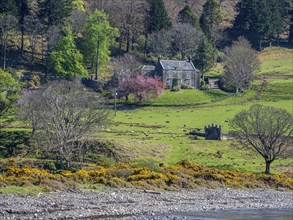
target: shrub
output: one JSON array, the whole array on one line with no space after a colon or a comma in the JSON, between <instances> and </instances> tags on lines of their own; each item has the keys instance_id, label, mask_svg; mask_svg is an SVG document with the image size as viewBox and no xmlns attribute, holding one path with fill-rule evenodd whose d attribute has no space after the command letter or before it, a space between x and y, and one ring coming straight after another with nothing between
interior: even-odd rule
<instances>
[{"instance_id":1,"label":"shrub","mask_svg":"<svg viewBox=\"0 0 293 220\"><path fill-rule=\"evenodd\" d=\"M31 133L30 131L22 130L11 130L13 131L7 130L0 130L0 156L7 157L17 156L21 154L23 155L27 153L28 148L27 147L29 139Z\"/></svg>"},{"instance_id":2,"label":"shrub","mask_svg":"<svg viewBox=\"0 0 293 220\"><path fill-rule=\"evenodd\" d=\"M181 84L181 87L179 88L184 89L190 89L190 87L186 84Z\"/></svg>"},{"instance_id":3,"label":"shrub","mask_svg":"<svg viewBox=\"0 0 293 220\"><path fill-rule=\"evenodd\" d=\"M173 92L177 92L180 91L180 87L179 86L176 86L172 87L171 91Z\"/></svg>"},{"instance_id":4,"label":"shrub","mask_svg":"<svg viewBox=\"0 0 293 220\"><path fill-rule=\"evenodd\" d=\"M108 157L103 155L99 155L97 156L97 160L96 164L100 166L109 167L107 168L114 167L116 164L116 160L112 157Z\"/></svg>"}]
</instances>

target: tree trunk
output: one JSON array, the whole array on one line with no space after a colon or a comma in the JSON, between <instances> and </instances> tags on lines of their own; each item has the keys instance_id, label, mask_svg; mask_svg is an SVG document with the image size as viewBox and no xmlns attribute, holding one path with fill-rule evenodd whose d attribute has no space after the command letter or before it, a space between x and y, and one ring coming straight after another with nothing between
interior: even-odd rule
<instances>
[{"instance_id":1,"label":"tree trunk","mask_svg":"<svg viewBox=\"0 0 293 220\"><path fill-rule=\"evenodd\" d=\"M145 34L145 39L144 52L144 57L146 57L147 50L148 38L148 34Z\"/></svg>"},{"instance_id":2,"label":"tree trunk","mask_svg":"<svg viewBox=\"0 0 293 220\"><path fill-rule=\"evenodd\" d=\"M4 40L3 51L3 69L5 72L6 68L6 43Z\"/></svg>"},{"instance_id":3,"label":"tree trunk","mask_svg":"<svg viewBox=\"0 0 293 220\"><path fill-rule=\"evenodd\" d=\"M96 67L95 79L98 80L98 76L99 72L98 67L99 69L99 56L100 42L98 41L97 49L96 54L96 65L95 69Z\"/></svg>"},{"instance_id":4,"label":"tree trunk","mask_svg":"<svg viewBox=\"0 0 293 220\"><path fill-rule=\"evenodd\" d=\"M266 161L266 167L265 174L270 174L270 169L271 161Z\"/></svg>"},{"instance_id":5,"label":"tree trunk","mask_svg":"<svg viewBox=\"0 0 293 220\"><path fill-rule=\"evenodd\" d=\"M289 43L293 43L293 11L292 13L293 9L292 8L291 13L291 17L290 22L291 20L290 24L289 33L289 40L288 38Z\"/></svg>"},{"instance_id":6,"label":"tree trunk","mask_svg":"<svg viewBox=\"0 0 293 220\"><path fill-rule=\"evenodd\" d=\"M123 37L121 33L119 40L119 53L120 55L122 51L122 47Z\"/></svg>"},{"instance_id":7,"label":"tree trunk","mask_svg":"<svg viewBox=\"0 0 293 220\"><path fill-rule=\"evenodd\" d=\"M127 36L126 52L128 53L130 49L130 34L128 31Z\"/></svg>"},{"instance_id":8,"label":"tree trunk","mask_svg":"<svg viewBox=\"0 0 293 220\"><path fill-rule=\"evenodd\" d=\"M24 29L25 28L21 27L21 55L23 58L24 50Z\"/></svg>"},{"instance_id":9,"label":"tree trunk","mask_svg":"<svg viewBox=\"0 0 293 220\"><path fill-rule=\"evenodd\" d=\"M30 62L31 68L31 73L33 73L34 64L35 56L35 48L34 41L31 46L32 46L31 55L31 64Z\"/></svg>"}]
</instances>

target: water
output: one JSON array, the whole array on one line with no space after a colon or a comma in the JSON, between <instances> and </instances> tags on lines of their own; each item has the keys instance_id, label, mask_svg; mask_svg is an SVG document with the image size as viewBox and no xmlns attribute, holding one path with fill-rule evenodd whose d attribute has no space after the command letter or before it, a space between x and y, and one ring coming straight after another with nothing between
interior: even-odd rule
<instances>
[{"instance_id":1,"label":"water","mask_svg":"<svg viewBox=\"0 0 293 220\"><path fill-rule=\"evenodd\" d=\"M255 209L253 210L237 210L213 211L197 212L193 212L181 213L183 212L164 214L160 213L154 215L144 216L144 218L149 219L168 219L179 220L183 219L198 220L293 220L293 209Z\"/></svg>"}]
</instances>

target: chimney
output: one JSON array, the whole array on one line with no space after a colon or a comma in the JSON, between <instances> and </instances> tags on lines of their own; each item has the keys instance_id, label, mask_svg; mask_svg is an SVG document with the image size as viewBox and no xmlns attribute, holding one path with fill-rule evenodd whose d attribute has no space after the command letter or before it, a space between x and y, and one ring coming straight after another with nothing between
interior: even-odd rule
<instances>
[{"instance_id":1,"label":"chimney","mask_svg":"<svg viewBox=\"0 0 293 220\"><path fill-rule=\"evenodd\" d=\"M191 56L189 54L188 58L188 62L191 62Z\"/></svg>"},{"instance_id":2,"label":"chimney","mask_svg":"<svg viewBox=\"0 0 293 220\"><path fill-rule=\"evenodd\" d=\"M161 55L159 53L158 57L158 61L159 63L161 59Z\"/></svg>"}]
</instances>

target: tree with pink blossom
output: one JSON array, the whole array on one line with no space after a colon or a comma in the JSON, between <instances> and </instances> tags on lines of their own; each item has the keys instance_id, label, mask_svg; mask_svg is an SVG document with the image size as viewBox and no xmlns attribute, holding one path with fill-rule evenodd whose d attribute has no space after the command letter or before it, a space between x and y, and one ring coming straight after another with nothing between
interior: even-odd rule
<instances>
[{"instance_id":1,"label":"tree with pink blossom","mask_svg":"<svg viewBox=\"0 0 293 220\"><path fill-rule=\"evenodd\" d=\"M134 95L137 102L141 102L145 100L150 100L153 98L159 98L162 94L164 87L162 81L157 77L146 77L142 75L142 74L138 72L133 75L129 75L124 78L123 78L118 87L117 92L119 97L123 97L124 96L126 100L126 102L128 102L130 93Z\"/></svg>"}]
</instances>

